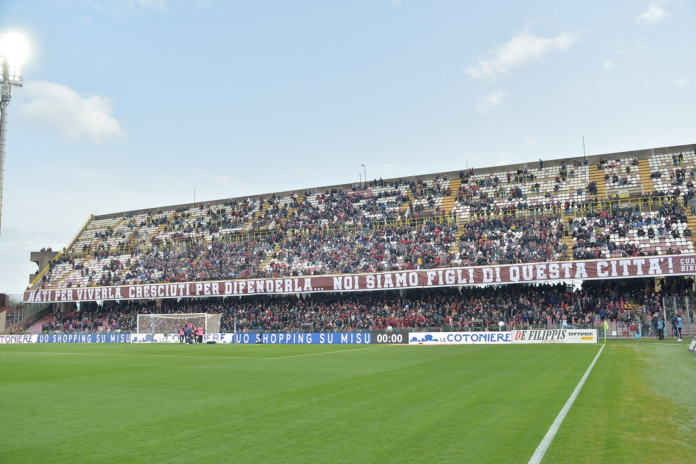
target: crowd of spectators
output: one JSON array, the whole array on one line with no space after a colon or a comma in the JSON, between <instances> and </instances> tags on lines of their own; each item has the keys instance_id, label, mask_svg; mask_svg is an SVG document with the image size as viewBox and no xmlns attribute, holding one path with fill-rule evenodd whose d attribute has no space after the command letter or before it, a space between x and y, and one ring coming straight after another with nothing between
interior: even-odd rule
<instances>
[{"instance_id":1,"label":"crowd of spectators","mask_svg":"<svg viewBox=\"0 0 696 464\"><path fill-rule=\"evenodd\" d=\"M621 207L618 199L598 198L596 181L580 185L576 192L555 194L559 185L574 186L587 179L588 162L576 160L557 166L527 168L487 175L476 175L473 167L459 173L461 187L453 193L449 177L392 181L376 180L345 189L307 190L298 194L226 202L215 207L206 202L191 208L128 215L120 222L115 219L104 229L93 232L94 242L82 246L92 255L78 259L64 257L54 261L40 283L42 287L101 286L146 283L365 272L463 265L508 264L572 259L589 259L691 252L691 232L686 225L685 206L695 215L694 167L684 167L682 154L673 156L675 169L670 171L672 191L655 190L631 206ZM598 169L607 170L621 166L629 175L637 169L638 160L599 160ZM455 211L445 211L441 206L444 198L456 196ZM646 240L663 240L656 246L646 247ZM108 245L119 239L117 250Z\"/></svg>"},{"instance_id":2,"label":"crowd of spectators","mask_svg":"<svg viewBox=\"0 0 696 464\"><path fill-rule=\"evenodd\" d=\"M480 218L466 224L458 245L459 253L459 262L463 265L481 265L523 263L549 261L557 260L566 255L567 245L561 243L564 228L562 219L558 219L553 216L542 216L537 218L523 218L507 217L488 219Z\"/></svg>"},{"instance_id":3,"label":"crowd of spectators","mask_svg":"<svg viewBox=\"0 0 696 464\"><path fill-rule=\"evenodd\" d=\"M420 330L428 328L449 330L496 329L501 321L508 326L540 326L552 324L592 327L604 318L611 322L630 322L639 318L647 325L653 316L662 312L663 295L683 294L693 287L691 278L678 278L659 292L644 287L646 280L604 281L585 281L580 289L574 289L563 284L517 285L420 290L294 295L251 296L242 298L214 298L191 300L131 301L101 306L94 303L83 303L80 311L55 313L54 322L43 330L77 331L136 330L137 314L209 313L221 315L221 332L233 332L236 323L236 331L327 331L401 329Z\"/></svg>"},{"instance_id":4,"label":"crowd of spectators","mask_svg":"<svg viewBox=\"0 0 696 464\"><path fill-rule=\"evenodd\" d=\"M688 222L684 209L676 202L662 204L657 211L650 213L643 213L631 206L612 208L608 211L591 212L580 218L575 218L570 226L574 240L573 253L573 259L594 259L612 256L617 257L623 257L657 255L658 251L647 251L639 246L645 239L652 240L662 240L666 238L677 239L684 237L691 238L692 232L687 227ZM675 249L665 247L663 252L669 254L678 254L682 251L675 246ZM635 240L626 240L627 234L635 230Z\"/></svg>"}]
</instances>

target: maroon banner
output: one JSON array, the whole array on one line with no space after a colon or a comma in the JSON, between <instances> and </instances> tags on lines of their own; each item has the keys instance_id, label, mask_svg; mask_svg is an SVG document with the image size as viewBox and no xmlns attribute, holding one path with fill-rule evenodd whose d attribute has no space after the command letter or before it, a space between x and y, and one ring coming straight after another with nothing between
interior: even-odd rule
<instances>
[{"instance_id":1,"label":"maroon banner","mask_svg":"<svg viewBox=\"0 0 696 464\"><path fill-rule=\"evenodd\" d=\"M399 271L378 273L220 281L170 283L28 291L24 293L24 303L65 302L178 298L190 298L276 294L298 294L303 293L373 291L409 288L435 288L439 287L546 282L574 280L637 278L696 274L696 255L672 255L668 256L623 258L586 261L552 262L512 265L485 266Z\"/></svg>"}]
</instances>

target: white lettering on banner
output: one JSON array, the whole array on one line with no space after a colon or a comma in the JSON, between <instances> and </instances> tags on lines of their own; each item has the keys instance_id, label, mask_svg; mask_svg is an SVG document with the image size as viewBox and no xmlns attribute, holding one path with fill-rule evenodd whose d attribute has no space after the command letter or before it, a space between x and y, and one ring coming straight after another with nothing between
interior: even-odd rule
<instances>
[{"instance_id":1,"label":"white lettering on banner","mask_svg":"<svg viewBox=\"0 0 696 464\"><path fill-rule=\"evenodd\" d=\"M579 279L586 278L588 277L585 266L585 263L579 262L577 263L576 264L576 270L575 279Z\"/></svg>"},{"instance_id":2,"label":"white lettering on banner","mask_svg":"<svg viewBox=\"0 0 696 464\"><path fill-rule=\"evenodd\" d=\"M462 277L462 269L458 269L457 272L457 284L466 284L467 282L466 278L464 277Z\"/></svg>"},{"instance_id":3,"label":"white lettering on banner","mask_svg":"<svg viewBox=\"0 0 696 464\"><path fill-rule=\"evenodd\" d=\"M517 266L512 266L509 270L510 276L510 280L513 282L518 282L520 278L519 273L519 267Z\"/></svg>"},{"instance_id":4,"label":"white lettering on banner","mask_svg":"<svg viewBox=\"0 0 696 464\"><path fill-rule=\"evenodd\" d=\"M562 263L561 266L564 270L565 271L564 276L565 279L569 279L570 277L570 271L572 267L572 264L570 263Z\"/></svg>"},{"instance_id":5,"label":"white lettering on banner","mask_svg":"<svg viewBox=\"0 0 696 464\"><path fill-rule=\"evenodd\" d=\"M649 269L648 274L653 275L662 274L662 271L659 264L660 258L651 258L650 260L649 258L650 265Z\"/></svg>"},{"instance_id":6,"label":"white lettering on banner","mask_svg":"<svg viewBox=\"0 0 696 464\"><path fill-rule=\"evenodd\" d=\"M546 264L537 264L536 267L537 275L537 279L541 280L545 280L547 279L546 274Z\"/></svg>"},{"instance_id":7,"label":"white lettering on banner","mask_svg":"<svg viewBox=\"0 0 696 464\"><path fill-rule=\"evenodd\" d=\"M26 303L136 299L199 297L215 297L222 295L284 294L341 291L354 291L405 288L429 288L441 286L467 286L480 284L557 281L561 279L587 279L636 278L650 276L696 274L696 255L682 255L678 257L659 257L628 259L608 259L585 261L541 263L423 270L396 271L371 274L359 274L319 276L291 278L265 279L136 285L67 289L26 291L22 297Z\"/></svg>"},{"instance_id":8,"label":"white lettering on banner","mask_svg":"<svg viewBox=\"0 0 696 464\"><path fill-rule=\"evenodd\" d=\"M398 273L395 275L396 281L396 287L406 287L407 285L407 275L404 271L404 273Z\"/></svg>"},{"instance_id":9,"label":"white lettering on banner","mask_svg":"<svg viewBox=\"0 0 696 464\"><path fill-rule=\"evenodd\" d=\"M531 265L524 265L526 266L522 266L523 278L525 281L529 281L533 279L533 266Z\"/></svg>"},{"instance_id":10,"label":"white lettering on banner","mask_svg":"<svg viewBox=\"0 0 696 464\"><path fill-rule=\"evenodd\" d=\"M642 267L645 263L645 259L635 259L634 258L633 263L637 268L637 275L644 275Z\"/></svg>"},{"instance_id":11,"label":"white lettering on banner","mask_svg":"<svg viewBox=\"0 0 696 464\"><path fill-rule=\"evenodd\" d=\"M552 279L557 279L560 277L559 270L559 265L554 263L549 265L549 278Z\"/></svg>"},{"instance_id":12,"label":"white lettering on banner","mask_svg":"<svg viewBox=\"0 0 696 464\"><path fill-rule=\"evenodd\" d=\"M434 271L428 271L427 274L427 285L430 286L432 285L436 275L436 272Z\"/></svg>"},{"instance_id":13,"label":"white lettering on banner","mask_svg":"<svg viewBox=\"0 0 696 464\"><path fill-rule=\"evenodd\" d=\"M597 275L601 277L605 277L608 276L608 272L603 270L603 268L607 267L608 263L605 261L599 261L597 264Z\"/></svg>"}]
</instances>

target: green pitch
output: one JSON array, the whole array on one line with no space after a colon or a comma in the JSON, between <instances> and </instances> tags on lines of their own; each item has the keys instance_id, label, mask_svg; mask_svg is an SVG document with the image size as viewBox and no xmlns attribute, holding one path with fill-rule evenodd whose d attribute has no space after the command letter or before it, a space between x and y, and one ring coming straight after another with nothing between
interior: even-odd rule
<instances>
[{"instance_id":1,"label":"green pitch","mask_svg":"<svg viewBox=\"0 0 696 464\"><path fill-rule=\"evenodd\" d=\"M394 346L66 345L1 345L0 350L0 395L1 401L0 462L397 462L527 462L599 350L599 346L557 345L499 346ZM545 456L545 462L696 462L696 358L682 345L648 342L610 343L603 352Z\"/></svg>"}]
</instances>

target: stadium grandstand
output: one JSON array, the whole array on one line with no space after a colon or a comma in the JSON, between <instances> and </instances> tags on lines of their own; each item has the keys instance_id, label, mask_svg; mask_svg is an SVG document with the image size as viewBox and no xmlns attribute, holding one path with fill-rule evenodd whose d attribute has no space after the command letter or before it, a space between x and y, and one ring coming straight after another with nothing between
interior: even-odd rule
<instances>
[{"instance_id":1,"label":"stadium grandstand","mask_svg":"<svg viewBox=\"0 0 696 464\"><path fill-rule=\"evenodd\" d=\"M407 179L381 179L361 184L341 185L192 204L160 207L89 217L69 244L32 277L29 289L52 289L139 284L373 272L416 269L693 253L692 228L695 217L689 203L694 197L695 149L690 145L569 159L414 176Z\"/></svg>"},{"instance_id":2,"label":"stadium grandstand","mask_svg":"<svg viewBox=\"0 0 696 464\"><path fill-rule=\"evenodd\" d=\"M244 330L248 331L339 330L380 330L388 327L412 330L494 330L500 322L509 325L594 327L599 321L602 307L616 334L628 335L638 330L655 335L652 319L680 312L692 334L693 294L689 278L676 277L582 282L581 288L559 280L539 286L522 284L492 287L466 286L462 288L414 289L389 292L314 294L294 287L291 295L250 295L240 298L171 299L182 294L145 294L137 298L106 297L108 287L148 288L154 284L262 281L292 277L377 273L581 261L693 254L695 146L689 145L570 159L531 162L518 165L474 169L319 188L132 211L90 217L63 250L34 252L31 259L43 268L33 275L25 296L53 290L57 296L68 290L104 288L104 297L85 298L78 313L75 304L52 301L23 325L29 332L64 331L135 331L137 313L221 313L221 331ZM95 301L116 299L105 306Z\"/></svg>"}]
</instances>

